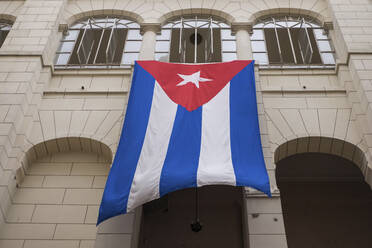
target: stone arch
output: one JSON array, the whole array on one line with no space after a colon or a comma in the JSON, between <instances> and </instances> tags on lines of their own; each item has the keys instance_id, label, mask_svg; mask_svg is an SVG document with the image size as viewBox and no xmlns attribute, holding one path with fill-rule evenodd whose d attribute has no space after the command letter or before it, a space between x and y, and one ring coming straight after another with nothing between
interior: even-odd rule
<instances>
[{"instance_id":1,"label":"stone arch","mask_svg":"<svg viewBox=\"0 0 372 248\"><path fill-rule=\"evenodd\" d=\"M270 16L294 15L298 15L306 17L313 19L321 25L325 22L328 22L332 19L328 16L328 12L324 13L324 12L320 13L310 9L294 8L270 8L272 9L267 9L258 11L252 14L250 18L250 22L256 23L259 19Z\"/></svg>"},{"instance_id":2,"label":"stone arch","mask_svg":"<svg viewBox=\"0 0 372 248\"><path fill-rule=\"evenodd\" d=\"M136 13L124 10L114 9L95 9L97 10L92 10L76 13L77 14L69 15L65 16L65 20L68 25L70 25L80 20L88 17L97 16L107 15L108 16L116 16L131 20L132 20L138 23L142 23L143 22L143 18L139 15Z\"/></svg>"},{"instance_id":3,"label":"stone arch","mask_svg":"<svg viewBox=\"0 0 372 248\"><path fill-rule=\"evenodd\" d=\"M368 165L368 158L361 144L354 144L350 142L332 137L314 136L308 137L301 137L292 139L285 142L281 144L275 149L274 156L274 163L277 164L281 160L292 155L312 152L319 153L329 154L338 156L346 159L352 162L357 165L363 174L368 184L372 187L372 182L370 179L371 173L371 169Z\"/></svg>"},{"instance_id":4,"label":"stone arch","mask_svg":"<svg viewBox=\"0 0 372 248\"><path fill-rule=\"evenodd\" d=\"M96 224L100 202L110 168L112 157L110 148L99 141L87 138L75 137L66 137L62 138L52 139L37 144L28 149L23 158L22 166L18 170L15 180L8 185L9 193L6 205L2 205L3 216L6 221L0 223L2 230L17 230L26 224L28 226L21 235L15 235L10 239L26 242L32 239L38 239L50 246L59 245L63 239L69 239L74 235L74 239L94 244L97 232Z\"/></svg>"},{"instance_id":5,"label":"stone arch","mask_svg":"<svg viewBox=\"0 0 372 248\"><path fill-rule=\"evenodd\" d=\"M297 153L314 152L319 152L333 154L340 156L346 151L350 150L354 151L354 147L357 147L356 152L364 155L357 158L363 158L363 160L356 163L361 169L367 182L372 186L372 174L367 164L371 164L369 155L368 146L366 142L360 134L358 124L353 118L347 102L342 102L342 105L334 106L332 103L327 105L328 108L321 107L317 108L287 108L274 106L271 108L265 108L265 117L268 122L262 122L264 131L267 128L268 137L266 145L271 148L270 155L274 156L272 162L277 162L283 158ZM353 161L352 153L348 159ZM271 103L267 100L266 107ZM275 103L281 102L277 100Z\"/></svg>"},{"instance_id":6,"label":"stone arch","mask_svg":"<svg viewBox=\"0 0 372 248\"><path fill-rule=\"evenodd\" d=\"M110 154L115 154L115 153L120 135L123 121L123 110L122 109L102 110L72 110L68 111L50 110L39 110L40 121L35 121L26 136L26 139L22 147L22 152L27 153L32 147L42 143L49 142L53 142L53 140L62 141L66 139L72 139L72 141L77 138L81 140L92 140L101 143L110 148ZM120 99L121 104L124 104L125 98Z\"/></svg>"},{"instance_id":7,"label":"stone arch","mask_svg":"<svg viewBox=\"0 0 372 248\"><path fill-rule=\"evenodd\" d=\"M20 164L19 168L17 168L17 175L23 176L30 165L35 161L49 155L62 152L77 152L94 153L103 157L107 163L112 163L113 157L113 153L110 147L100 141L94 139L82 137L61 137L63 138L58 138L46 140L39 143L30 147L24 154Z\"/></svg>"},{"instance_id":8,"label":"stone arch","mask_svg":"<svg viewBox=\"0 0 372 248\"><path fill-rule=\"evenodd\" d=\"M8 14L4 14L0 13L0 20L4 20L10 23L14 23L16 19L16 16Z\"/></svg>"},{"instance_id":9,"label":"stone arch","mask_svg":"<svg viewBox=\"0 0 372 248\"><path fill-rule=\"evenodd\" d=\"M291 139L281 144L275 149L274 156L276 167L275 172L281 199L281 207L288 247L295 247L301 244L307 244L303 247L311 247L315 244L319 247L328 247L330 243L336 247L347 247L358 242L358 247L369 247L372 215L370 213L372 192L371 187L371 180L368 180L368 175L371 175L371 169L368 165L368 155L361 144L354 144L350 142L332 137L316 136L310 136ZM346 229L349 230L352 225L358 225L359 229L348 232L348 236L342 236Z\"/></svg>"},{"instance_id":10,"label":"stone arch","mask_svg":"<svg viewBox=\"0 0 372 248\"><path fill-rule=\"evenodd\" d=\"M228 13L220 10L215 9L211 9L201 8L199 9L180 9L168 12L163 15L159 18L159 22L163 24L167 21L174 18L182 16L203 15L210 15L219 18L223 20L229 25L236 20L235 19L234 17Z\"/></svg>"}]
</instances>

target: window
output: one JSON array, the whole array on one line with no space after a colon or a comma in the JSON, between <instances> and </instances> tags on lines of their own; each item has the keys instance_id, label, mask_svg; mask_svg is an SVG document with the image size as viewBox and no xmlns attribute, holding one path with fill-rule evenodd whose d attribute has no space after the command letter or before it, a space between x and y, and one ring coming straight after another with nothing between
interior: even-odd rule
<instances>
[{"instance_id":1,"label":"window","mask_svg":"<svg viewBox=\"0 0 372 248\"><path fill-rule=\"evenodd\" d=\"M169 22L163 26L161 34L157 35L155 59L168 62L195 63L202 63L211 62L230 61L236 59L236 48L235 37L231 35L231 31L229 26L223 22L210 17L208 18L191 17L189 18L182 18Z\"/></svg>"},{"instance_id":2,"label":"window","mask_svg":"<svg viewBox=\"0 0 372 248\"><path fill-rule=\"evenodd\" d=\"M274 17L265 19L257 23L253 28L253 33L251 37L252 50L254 59L261 65L268 65L311 66L321 65L322 66L334 66L335 62L334 55L334 50L328 37L325 33L324 29L314 22L302 17L285 17L278 18Z\"/></svg>"},{"instance_id":3,"label":"window","mask_svg":"<svg viewBox=\"0 0 372 248\"><path fill-rule=\"evenodd\" d=\"M71 67L78 66L78 67L85 66L89 67L100 66L120 66L120 64L132 64L138 57L142 38L139 25L133 21L109 17L97 18L88 19L77 23L70 27L66 34L62 38L61 43L56 55L55 64L56 67L63 67L67 66Z\"/></svg>"},{"instance_id":4,"label":"window","mask_svg":"<svg viewBox=\"0 0 372 248\"><path fill-rule=\"evenodd\" d=\"M12 25L8 23L5 21L0 20L0 48L4 42L6 37L10 31Z\"/></svg>"}]
</instances>

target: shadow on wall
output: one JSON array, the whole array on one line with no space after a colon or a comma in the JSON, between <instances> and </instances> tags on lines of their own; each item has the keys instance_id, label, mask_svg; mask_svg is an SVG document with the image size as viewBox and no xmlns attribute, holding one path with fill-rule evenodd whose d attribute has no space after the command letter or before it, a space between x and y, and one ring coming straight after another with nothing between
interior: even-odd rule
<instances>
[{"instance_id":1,"label":"shadow on wall","mask_svg":"<svg viewBox=\"0 0 372 248\"><path fill-rule=\"evenodd\" d=\"M287 237L288 247L319 248L347 248L351 247L366 248L372 247L372 191L366 182L360 170L355 163L342 157L330 154L310 152L292 155L277 162L276 177L281 194L281 199L285 229Z\"/></svg>"},{"instance_id":2,"label":"shadow on wall","mask_svg":"<svg viewBox=\"0 0 372 248\"><path fill-rule=\"evenodd\" d=\"M32 147L26 152L21 161L21 165L16 171L16 181L17 185L21 184L29 168L35 161L49 157L57 154L69 152L73 154L71 158L73 160L74 156L78 158L84 154L94 154L100 158L98 162L104 162L110 165L113 160L113 154L110 148L102 142L88 138L82 137L67 137L63 138L59 138L46 141L40 143Z\"/></svg>"},{"instance_id":3,"label":"shadow on wall","mask_svg":"<svg viewBox=\"0 0 372 248\"><path fill-rule=\"evenodd\" d=\"M275 165L283 159L296 154L309 153L317 153L328 154L338 156L350 161L358 166L368 184L372 187L372 181L368 181L371 173L372 173L371 168L368 167L368 162L365 153L357 146L349 142L342 140L334 138L324 137L304 137L300 138L294 139L280 145L275 151L274 155Z\"/></svg>"}]
</instances>

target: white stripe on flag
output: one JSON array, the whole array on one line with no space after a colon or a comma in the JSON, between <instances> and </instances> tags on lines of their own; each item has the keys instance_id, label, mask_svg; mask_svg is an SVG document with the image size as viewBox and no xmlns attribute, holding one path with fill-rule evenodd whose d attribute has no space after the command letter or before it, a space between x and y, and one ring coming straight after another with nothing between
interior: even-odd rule
<instances>
[{"instance_id":1,"label":"white stripe on flag","mask_svg":"<svg viewBox=\"0 0 372 248\"><path fill-rule=\"evenodd\" d=\"M163 165L167 152L169 142L173 127L173 125L177 110L177 105L168 97L160 86L158 82L155 82L152 105L150 112L149 120L144 141L134 177L129 196L127 208L128 213L136 207L146 202L159 198L159 187L160 177Z\"/></svg>"},{"instance_id":2,"label":"white stripe on flag","mask_svg":"<svg viewBox=\"0 0 372 248\"><path fill-rule=\"evenodd\" d=\"M230 83L228 83L212 100L203 106L202 115L202 135L200 156L197 177L197 184L200 186L211 184L215 184L236 185L235 175L231 157L230 134L230 104L229 100L230 90Z\"/></svg>"}]
</instances>

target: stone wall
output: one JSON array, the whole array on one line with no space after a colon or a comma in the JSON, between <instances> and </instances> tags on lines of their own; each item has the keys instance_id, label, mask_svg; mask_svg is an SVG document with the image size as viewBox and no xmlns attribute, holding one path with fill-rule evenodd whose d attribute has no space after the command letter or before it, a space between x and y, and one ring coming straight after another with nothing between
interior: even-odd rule
<instances>
[{"instance_id":1,"label":"stone wall","mask_svg":"<svg viewBox=\"0 0 372 248\"><path fill-rule=\"evenodd\" d=\"M81 18L94 15L119 15L140 22L144 34L140 58L153 59L155 35L164 21L175 16L197 14L214 15L224 19L233 27L237 37L237 53L239 59L251 59L251 52L248 28L257 18L267 15L287 14L312 16L329 29L329 34L336 49L337 64L335 69L264 69L256 67L257 100L263 149L274 195L272 199L264 197L256 191L246 188L246 231L251 248L272 247L287 247L280 203L280 195L275 182L275 162L294 153L316 151L348 156L360 167L368 183L372 185L371 161L372 143L372 61L372 3L367 0L308 0L263 1L193 0L182 1L166 0L109 1L69 0L27 0L23 1L0 1L0 19L4 18L14 22L13 27L0 51L0 221L0 247L110 247L134 247L136 243L136 226L133 214L116 218L99 227L97 239L93 219L97 216L98 194L102 189L93 189L97 179L103 186L104 176L92 175L89 166L85 167L76 186L72 175L76 163L88 158L82 154L69 161L65 169L57 173L54 158L66 158L68 152L79 151L94 153L96 157L112 158L115 153L126 107L132 68L110 69L54 70L52 62L62 34L59 30L60 24L70 24ZM52 189L64 194L53 203L49 202L53 197L43 200L44 194L34 192ZM82 202L85 196L79 186L96 193L94 202ZM67 202L68 196L76 187L75 202ZM49 182L57 183L64 176L66 185L49 186ZM59 217L55 215L56 209L61 209ZM21 192L35 191L27 194Z\"/></svg>"},{"instance_id":2,"label":"stone wall","mask_svg":"<svg viewBox=\"0 0 372 248\"><path fill-rule=\"evenodd\" d=\"M34 161L25 172L25 176L19 185L12 200L12 204L6 214L6 223L0 229L0 247L22 247L26 248L37 247L62 247L67 248L92 247L95 241L97 229L96 224L98 209L109 168L110 161L106 158L95 153L81 152L62 152L48 155Z\"/></svg>"}]
</instances>

